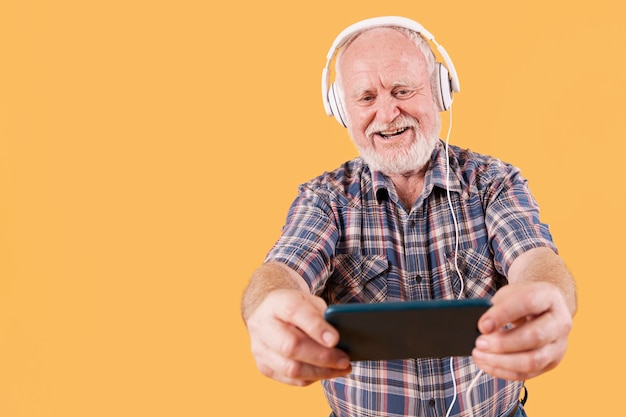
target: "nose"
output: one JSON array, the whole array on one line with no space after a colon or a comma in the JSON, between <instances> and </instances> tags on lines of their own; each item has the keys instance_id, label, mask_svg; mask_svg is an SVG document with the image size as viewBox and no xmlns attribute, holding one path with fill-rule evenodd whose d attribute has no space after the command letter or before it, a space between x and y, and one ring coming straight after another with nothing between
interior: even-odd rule
<instances>
[{"instance_id":1,"label":"nose","mask_svg":"<svg viewBox=\"0 0 626 417\"><path fill-rule=\"evenodd\" d=\"M377 108L376 117L379 122L383 123L388 124L392 122L399 116L401 112L398 104L397 99L392 96L383 97L377 99Z\"/></svg>"}]
</instances>

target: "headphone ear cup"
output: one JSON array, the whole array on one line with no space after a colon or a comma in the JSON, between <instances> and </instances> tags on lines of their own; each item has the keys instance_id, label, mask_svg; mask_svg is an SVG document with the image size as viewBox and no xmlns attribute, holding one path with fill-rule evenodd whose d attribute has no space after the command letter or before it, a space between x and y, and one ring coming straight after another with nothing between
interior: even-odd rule
<instances>
[{"instance_id":1,"label":"headphone ear cup","mask_svg":"<svg viewBox=\"0 0 626 417\"><path fill-rule=\"evenodd\" d=\"M437 101L437 104L440 111L444 111L448 110L451 106L453 99L452 94L452 90L453 92L451 81L448 70L444 65L437 61L435 70L436 74L436 91L432 92Z\"/></svg>"},{"instance_id":2,"label":"headphone ear cup","mask_svg":"<svg viewBox=\"0 0 626 417\"><path fill-rule=\"evenodd\" d=\"M347 119L345 113L344 107L341 99L341 95L338 90L335 83L332 83L329 89L328 94L328 103L330 107L332 114L335 118L343 127L347 127Z\"/></svg>"}]
</instances>

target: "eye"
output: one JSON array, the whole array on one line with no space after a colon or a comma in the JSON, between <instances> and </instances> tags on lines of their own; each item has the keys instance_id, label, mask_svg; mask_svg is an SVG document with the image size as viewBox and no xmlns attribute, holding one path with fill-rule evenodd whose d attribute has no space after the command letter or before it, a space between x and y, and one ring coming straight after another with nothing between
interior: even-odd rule
<instances>
[{"instance_id":1,"label":"eye","mask_svg":"<svg viewBox=\"0 0 626 417\"><path fill-rule=\"evenodd\" d=\"M394 91L394 95L396 98L403 99L410 98L415 92L415 90L407 88L400 88Z\"/></svg>"},{"instance_id":2,"label":"eye","mask_svg":"<svg viewBox=\"0 0 626 417\"><path fill-rule=\"evenodd\" d=\"M372 94L365 94L358 99L358 102L365 104L368 104L374 101L376 97Z\"/></svg>"}]
</instances>

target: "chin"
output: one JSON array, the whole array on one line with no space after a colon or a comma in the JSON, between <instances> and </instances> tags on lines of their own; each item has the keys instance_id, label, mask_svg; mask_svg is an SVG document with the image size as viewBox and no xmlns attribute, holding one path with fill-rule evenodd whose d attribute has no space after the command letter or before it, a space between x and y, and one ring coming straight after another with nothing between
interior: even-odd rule
<instances>
[{"instance_id":1,"label":"chin","mask_svg":"<svg viewBox=\"0 0 626 417\"><path fill-rule=\"evenodd\" d=\"M407 149L399 151L393 152L393 155L385 154L381 154L370 148L357 147L362 158L372 170L379 171L387 175L397 175L415 171L421 170L427 166L429 162L437 142L438 137L433 140L419 140Z\"/></svg>"}]
</instances>

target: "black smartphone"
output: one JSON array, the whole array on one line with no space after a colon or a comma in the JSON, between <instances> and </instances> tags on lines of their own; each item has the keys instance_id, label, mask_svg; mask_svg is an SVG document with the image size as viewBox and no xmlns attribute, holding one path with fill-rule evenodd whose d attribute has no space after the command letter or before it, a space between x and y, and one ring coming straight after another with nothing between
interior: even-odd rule
<instances>
[{"instance_id":1,"label":"black smartphone","mask_svg":"<svg viewBox=\"0 0 626 417\"><path fill-rule=\"evenodd\" d=\"M338 347L347 353L352 361L371 360L385 360L434 357L463 356L470 356L479 333L477 326L478 319L492 305L488 298L476 299L439 300L395 302L338 304L329 306L325 312L325 319L339 331L340 337Z\"/></svg>"}]
</instances>

